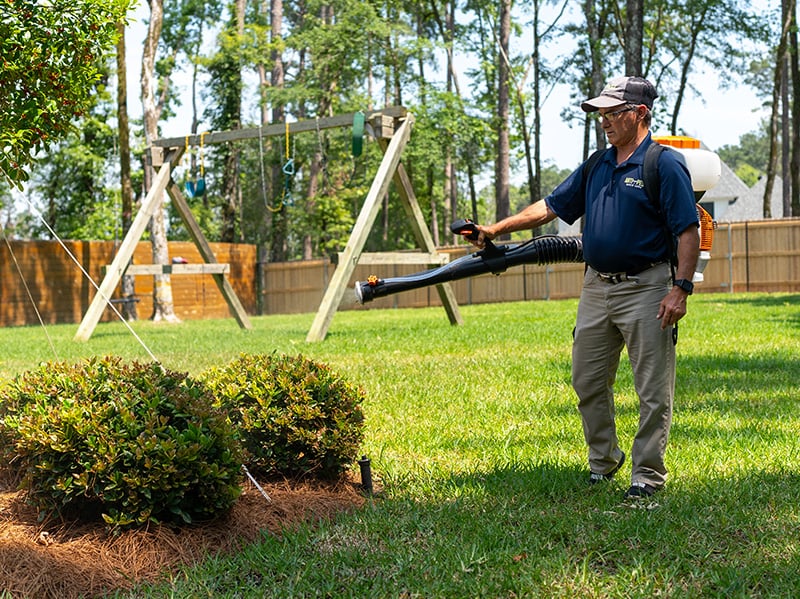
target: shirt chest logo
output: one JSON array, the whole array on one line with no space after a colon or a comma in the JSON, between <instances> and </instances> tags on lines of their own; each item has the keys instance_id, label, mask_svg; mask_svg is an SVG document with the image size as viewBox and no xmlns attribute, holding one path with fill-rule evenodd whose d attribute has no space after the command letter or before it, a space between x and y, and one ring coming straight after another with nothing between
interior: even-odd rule
<instances>
[{"instance_id":1,"label":"shirt chest logo","mask_svg":"<svg viewBox=\"0 0 800 599\"><path fill-rule=\"evenodd\" d=\"M642 179L638 179L634 177L626 177L623 181L623 183L626 187L638 189L644 189L644 182Z\"/></svg>"}]
</instances>

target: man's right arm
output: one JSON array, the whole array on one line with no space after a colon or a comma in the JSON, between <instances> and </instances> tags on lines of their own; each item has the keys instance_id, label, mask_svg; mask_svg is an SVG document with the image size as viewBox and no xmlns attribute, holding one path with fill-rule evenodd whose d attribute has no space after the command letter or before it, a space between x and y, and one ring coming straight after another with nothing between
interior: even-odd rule
<instances>
[{"instance_id":1,"label":"man's right arm","mask_svg":"<svg viewBox=\"0 0 800 599\"><path fill-rule=\"evenodd\" d=\"M482 247L484 238L493 239L501 235L522 230L533 229L549 222L555 219L556 215L547 204L544 199L542 199L528 206L517 214L508 217L491 225L482 226L478 226L479 233L478 243L479 247Z\"/></svg>"}]
</instances>

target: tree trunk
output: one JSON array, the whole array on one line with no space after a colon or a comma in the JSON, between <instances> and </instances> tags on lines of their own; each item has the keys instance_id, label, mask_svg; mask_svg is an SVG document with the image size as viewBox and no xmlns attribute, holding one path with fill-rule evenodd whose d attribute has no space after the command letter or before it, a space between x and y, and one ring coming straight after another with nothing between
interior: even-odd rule
<instances>
[{"instance_id":1,"label":"tree trunk","mask_svg":"<svg viewBox=\"0 0 800 599\"><path fill-rule=\"evenodd\" d=\"M117 25L118 38L116 50L117 78L117 103L120 169L120 181L122 208L121 223L123 239L128 231L132 222L133 196L131 173L129 122L127 107L127 76L125 34L125 24L122 20ZM121 294L123 299L128 300L122 303L122 317L129 321L135 321L138 317L135 299L135 277L131 275L124 275L121 280Z\"/></svg>"},{"instance_id":2,"label":"tree trunk","mask_svg":"<svg viewBox=\"0 0 800 599\"><path fill-rule=\"evenodd\" d=\"M223 191L223 198L222 221L220 236L221 242L235 243L240 210L238 173L239 169L240 153L238 144L226 144L223 151L224 159L222 183ZM241 129L241 82L242 78L241 67L237 67L234 79L231 83L229 91L231 114L227 114L228 129L232 130ZM237 0L234 4L237 40L240 45L244 34L245 14L245 0ZM237 44L235 55L228 59L241 65L240 56L240 49Z\"/></svg>"},{"instance_id":3,"label":"tree trunk","mask_svg":"<svg viewBox=\"0 0 800 599\"><path fill-rule=\"evenodd\" d=\"M540 51L541 39L539 27L540 0L534 0L533 43L532 63L533 73L533 143L534 150L533 163L533 179L530 185L530 199L531 203L538 201L541 197L541 86Z\"/></svg>"},{"instance_id":4,"label":"tree trunk","mask_svg":"<svg viewBox=\"0 0 800 599\"><path fill-rule=\"evenodd\" d=\"M160 110L155 97L155 61L163 20L163 0L149 0L150 18L142 56L141 83L145 140L147 148L151 148L154 140L158 138L158 123L160 116ZM163 320L170 322L179 322L174 309L170 274L154 275L153 306L152 320L157 322ZM150 221L149 228L153 263L165 265L169 263L169 259L164 210L157 209Z\"/></svg>"},{"instance_id":5,"label":"tree trunk","mask_svg":"<svg viewBox=\"0 0 800 599\"><path fill-rule=\"evenodd\" d=\"M281 31L283 19L283 0L271 0L270 9L271 33L271 41L273 49L271 53L272 68L270 78L271 88L281 90L284 86L284 71L281 53L277 49L278 42L281 38ZM286 248L287 226L284 203L277 199L272 202L277 207L273 210L272 221L270 256L271 261L276 262L286 261ZM275 183L274 195L279 196L280 183L284 177L280 164L272 167L272 179ZM274 123L285 122L284 107L280 102L273 102L272 117ZM291 148L285 148L281 158L285 160L286 152L291 153Z\"/></svg>"},{"instance_id":6,"label":"tree trunk","mask_svg":"<svg viewBox=\"0 0 800 599\"><path fill-rule=\"evenodd\" d=\"M793 27L791 31L791 74L790 78L792 86L792 116L791 120L792 140L791 175L791 211L785 214L786 218L790 216L796 217L800 215L800 62L798 58L798 39L797 28ZM797 4L795 0L792 7L793 11L793 18L796 24L797 18Z\"/></svg>"},{"instance_id":7,"label":"tree trunk","mask_svg":"<svg viewBox=\"0 0 800 599\"><path fill-rule=\"evenodd\" d=\"M271 143L267 138L259 137L259 169L260 189L264 206L263 216L257 237L260 244L264 243L268 238L272 223L272 211L270 210L275 191L274 179L266 177L264 162ZM259 83L260 113L260 123L262 127L267 126L270 118L267 100L267 93L270 82L267 77L267 68L265 62L260 62L256 67ZM262 0L259 5L260 14L266 23L269 18L270 10L269 0Z\"/></svg>"},{"instance_id":8,"label":"tree trunk","mask_svg":"<svg viewBox=\"0 0 800 599\"><path fill-rule=\"evenodd\" d=\"M707 17L709 9L708 5L704 5L703 11L699 14L692 14L687 17L690 21L690 36L689 45L681 61L680 81L673 109L670 130L672 135L677 135L677 125L680 111L688 83L689 75L694 57L696 53L698 45L698 39L703 28L703 24Z\"/></svg>"},{"instance_id":9,"label":"tree trunk","mask_svg":"<svg viewBox=\"0 0 800 599\"><path fill-rule=\"evenodd\" d=\"M467 160L469 196L470 197L471 217L474 222L478 222L478 206L477 193L475 181L476 177L472 161Z\"/></svg>"},{"instance_id":10,"label":"tree trunk","mask_svg":"<svg viewBox=\"0 0 800 599\"><path fill-rule=\"evenodd\" d=\"M782 72L781 81L781 105L782 109L781 130L781 145L782 205L783 209L781 217L785 217L791 215L791 180L790 173L791 169L790 158L791 126L789 99L789 56L786 55Z\"/></svg>"},{"instance_id":11,"label":"tree trunk","mask_svg":"<svg viewBox=\"0 0 800 599\"><path fill-rule=\"evenodd\" d=\"M433 165L429 163L425 167L425 195L429 199L430 211L430 230L434 246L440 246L440 234L438 208L438 200L433 191L434 187L434 174ZM419 82L419 91L420 103L423 107L427 102L427 85L425 73L425 63L426 55L420 43L417 55L417 74ZM419 9L416 13L416 32L418 40L423 40L425 36L424 26L425 22L425 16ZM436 5L432 3L432 12L441 30L441 25ZM448 64L451 64L450 48L446 46L448 54Z\"/></svg>"},{"instance_id":12,"label":"tree trunk","mask_svg":"<svg viewBox=\"0 0 800 599\"><path fill-rule=\"evenodd\" d=\"M591 65L589 97L594 97L600 94L605 84L605 77L603 69L600 48L602 37L601 15L597 15L596 4L594 0L585 0L583 6L587 27L587 32L591 58ZM596 149L602 149L606 147L606 137L598 120L594 126ZM584 160L588 155L590 149L587 144L584 144Z\"/></svg>"},{"instance_id":13,"label":"tree trunk","mask_svg":"<svg viewBox=\"0 0 800 599\"><path fill-rule=\"evenodd\" d=\"M443 214L444 218L443 231L448 232L451 223L454 219L457 208L457 188L452 144L447 144L445 151L444 178L444 193ZM453 49L455 33L455 0L445 3L446 19L446 26L447 66L446 89L449 95L453 93L454 83ZM456 244L458 235L453 233L451 244Z\"/></svg>"},{"instance_id":14,"label":"tree trunk","mask_svg":"<svg viewBox=\"0 0 800 599\"><path fill-rule=\"evenodd\" d=\"M771 199L774 187L777 165L779 120L780 93L783 70L786 64L786 55L788 47L789 32L792 25L794 9L794 0L782 0L782 28L776 56L776 63L773 84L772 105L769 129L769 139L770 143L765 190L763 200L763 218L772 218L771 207Z\"/></svg>"},{"instance_id":15,"label":"tree trunk","mask_svg":"<svg viewBox=\"0 0 800 599\"><path fill-rule=\"evenodd\" d=\"M499 50L497 58L498 68L497 113L497 156L495 162L495 184L496 220L500 220L510 215L509 179L510 162L509 151L509 66L505 58L509 54L511 0L502 0L500 12L499 35Z\"/></svg>"},{"instance_id":16,"label":"tree trunk","mask_svg":"<svg viewBox=\"0 0 800 599\"><path fill-rule=\"evenodd\" d=\"M391 70L393 90L393 104L400 106L404 105L403 96L402 94L403 90L402 80L404 73L404 65L400 65L400 58L397 50L402 44L399 39L399 33L393 30L392 34L393 40L391 55L392 68ZM395 14L392 22L396 22L400 20L399 15Z\"/></svg>"},{"instance_id":17,"label":"tree trunk","mask_svg":"<svg viewBox=\"0 0 800 599\"><path fill-rule=\"evenodd\" d=\"M314 214L316 207L316 200L326 182L326 155L321 131L317 131L317 148L313 153L309 162L308 189L306 197L306 211L309 215ZM303 237L303 260L311 260L313 257L313 237L311 232L306 232ZM319 109L319 113L325 115L330 116L330 111L328 105L328 99L326 98L320 102Z\"/></svg>"},{"instance_id":18,"label":"tree trunk","mask_svg":"<svg viewBox=\"0 0 800 599\"><path fill-rule=\"evenodd\" d=\"M625 58L625 74L628 76L643 76L642 65L643 27L643 0L627 0L626 5L625 42L624 50Z\"/></svg>"}]
</instances>

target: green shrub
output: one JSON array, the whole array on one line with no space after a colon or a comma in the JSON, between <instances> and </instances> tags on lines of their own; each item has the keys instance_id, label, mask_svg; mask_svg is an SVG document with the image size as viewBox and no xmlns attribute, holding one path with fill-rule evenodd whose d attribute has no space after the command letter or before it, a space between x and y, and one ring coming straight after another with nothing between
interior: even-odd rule
<instances>
[{"instance_id":1,"label":"green shrub","mask_svg":"<svg viewBox=\"0 0 800 599\"><path fill-rule=\"evenodd\" d=\"M226 366L211 368L200 377L212 390L219 405L226 410L234 425L238 427L249 469L264 475L293 477L311 475L321 478L337 478L356 458L363 439L364 420L361 404L364 398L363 390L345 381L326 366L299 356L242 354Z\"/></svg>"},{"instance_id":2,"label":"green shrub","mask_svg":"<svg viewBox=\"0 0 800 599\"><path fill-rule=\"evenodd\" d=\"M44 517L57 513L63 517L93 519L100 515L112 528L136 526L149 522L190 522L213 517L229 509L240 492L241 454L225 416L213 406L213 398L205 387L183 374L167 371L157 364L124 364L117 358L101 358L73 365L62 362L48 363L15 378L0 390L0 457L18 473L30 499Z\"/></svg>"}]
</instances>

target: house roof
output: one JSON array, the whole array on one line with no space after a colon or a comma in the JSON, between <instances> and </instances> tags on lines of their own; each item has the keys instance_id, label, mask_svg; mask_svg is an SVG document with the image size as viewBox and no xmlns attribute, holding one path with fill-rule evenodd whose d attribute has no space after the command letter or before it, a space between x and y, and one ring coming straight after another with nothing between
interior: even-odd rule
<instances>
[{"instance_id":1,"label":"house roof","mask_svg":"<svg viewBox=\"0 0 800 599\"><path fill-rule=\"evenodd\" d=\"M717 219L722 222L738 222L750 220L763 220L763 200L766 187L766 177L762 176L754 186L746 191L743 195L730 201L728 209ZM775 176L770 206L772 218L783 218L783 210L782 177Z\"/></svg>"},{"instance_id":2,"label":"house roof","mask_svg":"<svg viewBox=\"0 0 800 599\"><path fill-rule=\"evenodd\" d=\"M711 202L721 200L725 200L729 202L734 202L740 197L748 193L748 187L733 171L725 162L721 161L721 174L720 179L716 186L706 192L701 200Z\"/></svg>"}]
</instances>

